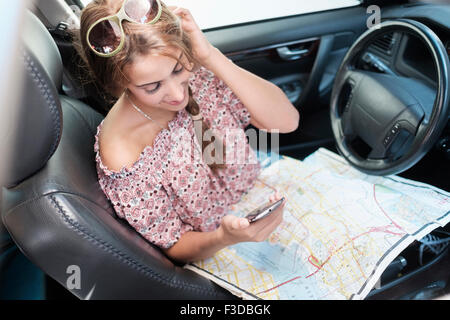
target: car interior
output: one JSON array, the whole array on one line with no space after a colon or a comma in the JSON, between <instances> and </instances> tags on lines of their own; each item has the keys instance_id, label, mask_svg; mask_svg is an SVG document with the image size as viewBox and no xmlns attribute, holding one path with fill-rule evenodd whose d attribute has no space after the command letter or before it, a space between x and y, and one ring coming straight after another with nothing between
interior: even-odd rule
<instances>
[{"instance_id":1,"label":"car interior","mask_svg":"<svg viewBox=\"0 0 450 320\"><path fill-rule=\"evenodd\" d=\"M14 158L0 197L0 211L4 228L1 235L0 299L238 299L231 293L171 260L117 216L98 184L93 146L96 129L110 108L106 94L90 80L72 42L71 29L84 5L77 0L37 1L26 10L22 33L23 71L26 90L21 102L22 111L16 143L21 146ZM354 167L369 174L380 175L394 174L450 191L450 82L450 4L402 0L392 1L372 0L354 6L203 30L209 41L237 65L279 86L299 111L301 119L297 131L279 135L279 154L302 160L319 148L326 148L342 156ZM448 242L433 246L415 240L390 264L366 299L427 299L450 298L450 259ZM368 5L380 6L383 28L368 28ZM83 273L83 287L70 286L68 266L79 266ZM432 231L428 239L437 240L449 237L450 224ZM414 92L416 100L412 101L408 92ZM365 103L368 109L353 107Z\"/></svg>"}]
</instances>

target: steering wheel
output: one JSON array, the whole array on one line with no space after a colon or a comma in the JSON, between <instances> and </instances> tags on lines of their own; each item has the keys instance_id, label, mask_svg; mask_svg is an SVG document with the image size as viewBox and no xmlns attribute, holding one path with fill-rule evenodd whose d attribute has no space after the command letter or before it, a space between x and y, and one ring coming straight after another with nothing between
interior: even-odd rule
<instances>
[{"instance_id":1,"label":"steering wheel","mask_svg":"<svg viewBox=\"0 0 450 320\"><path fill-rule=\"evenodd\" d=\"M365 173L373 175L390 175L405 171L418 162L436 142L448 122L450 94L449 87L449 58L443 44L433 31L423 24L413 20L402 19L382 22L379 28L370 29L360 36L346 54L336 76L331 96L330 109L331 123L338 151L353 167ZM376 38L392 32L400 32L420 39L431 53L436 73L437 87L433 88L420 80L401 76L393 73L365 71L357 68L361 56Z\"/></svg>"}]
</instances>

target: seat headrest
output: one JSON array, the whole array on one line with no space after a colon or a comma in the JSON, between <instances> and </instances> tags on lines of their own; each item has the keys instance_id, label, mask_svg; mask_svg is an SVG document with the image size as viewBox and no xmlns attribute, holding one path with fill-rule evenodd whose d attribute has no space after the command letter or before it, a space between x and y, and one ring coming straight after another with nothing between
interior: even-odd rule
<instances>
[{"instance_id":1,"label":"seat headrest","mask_svg":"<svg viewBox=\"0 0 450 320\"><path fill-rule=\"evenodd\" d=\"M50 79L58 91L61 88L62 82L62 73L63 65L61 56L55 42L45 26L32 12L27 11L25 18L24 29L22 33L22 40L26 50L38 58L41 65Z\"/></svg>"},{"instance_id":2,"label":"seat headrest","mask_svg":"<svg viewBox=\"0 0 450 320\"><path fill-rule=\"evenodd\" d=\"M19 108L19 119L14 137L13 162L6 181L6 186L10 187L16 185L42 168L55 151L60 141L62 130L62 113L58 90L61 86L62 72L62 60L58 49L52 37L46 28L34 14L27 11L25 18L24 29L21 36L22 44L21 57L24 75L23 91Z\"/></svg>"}]
</instances>

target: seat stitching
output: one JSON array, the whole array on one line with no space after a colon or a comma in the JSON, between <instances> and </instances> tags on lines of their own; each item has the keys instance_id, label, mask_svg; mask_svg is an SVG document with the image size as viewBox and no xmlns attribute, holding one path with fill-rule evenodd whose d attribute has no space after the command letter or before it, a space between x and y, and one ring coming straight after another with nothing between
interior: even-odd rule
<instances>
[{"instance_id":1,"label":"seat stitching","mask_svg":"<svg viewBox=\"0 0 450 320\"><path fill-rule=\"evenodd\" d=\"M23 53L23 58L26 65L26 69L30 72L33 79L38 84L38 88L41 94L47 102L50 108L50 112L52 120L54 125L52 127L54 135L57 139L53 139L50 153L49 153L45 162L47 162L50 157L55 152L60 140L61 136L61 120L60 113L58 109L56 101L53 94L51 92L49 87L36 67L34 62L29 54L24 50Z\"/></svg>"},{"instance_id":2,"label":"seat stitching","mask_svg":"<svg viewBox=\"0 0 450 320\"><path fill-rule=\"evenodd\" d=\"M195 290L209 294L218 295L215 291L187 283L175 280L166 278L156 273L148 267L144 266L111 245L105 241L98 238L85 229L77 222L68 217L64 210L55 197L52 195L49 197L52 203L60 214L62 215L64 221L79 234L91 242L120 260L122 262L145 274L151 278L155 278L163 283L176 288L189 289Z\"/></svg>"}]
</instances>

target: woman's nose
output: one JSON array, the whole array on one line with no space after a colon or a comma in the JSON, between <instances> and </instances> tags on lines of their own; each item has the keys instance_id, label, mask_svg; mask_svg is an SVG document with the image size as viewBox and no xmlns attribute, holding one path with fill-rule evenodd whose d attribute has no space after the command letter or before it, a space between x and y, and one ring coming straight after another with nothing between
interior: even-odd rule
<instances>
[{"instance_id":1,"label":"woman's nose","mask_svg":"<svg viewBox=\"0 0 450 320\"><path fill-rule=\"evenodd\" d=\"M182 101L184 98L185 92L183 83L175 82L177 81L173 81L170 83L169 94L169 101Z\"/></svg>"}]
</instances>

